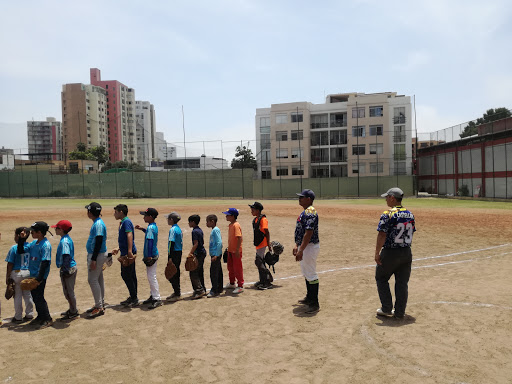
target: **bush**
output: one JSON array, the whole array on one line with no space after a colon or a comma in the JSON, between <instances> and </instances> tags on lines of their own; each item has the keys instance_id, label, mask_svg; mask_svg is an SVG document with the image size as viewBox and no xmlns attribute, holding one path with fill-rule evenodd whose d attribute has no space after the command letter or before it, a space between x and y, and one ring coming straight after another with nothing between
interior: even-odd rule
<instances>
[{"instance_id":1,"label":"bush","mask_svg":"<svg viewBox=\"0 0 512 384\"><path fill-rule=\"evenodd\" d=\"M469 190L467 185L461 185L458 189L458 196L463 196L467 197L470 196Z\"/></svg>"},{"instance_id":2,"label":"bush","mask_svg":"<svg viewBox=\"0 0 512 384\"><path fill-rule=\"evenodd\" d=\"M142 198L151 197L149 196L148 196L144 193L140 193L129 191L125 191L121 196L121 197L128 198Z\"/></svg>"},{"instance_id":3,"label":"bush","mask_svg":"<svg viewBox=\"0 0 512 384\"><path fill-rule=\"evenodd\" d=\"M46 196L50 197L66 197L70 196L66 192L58 190L54 190L56 191L53 191Z\"/></svg>"}]
</instances>

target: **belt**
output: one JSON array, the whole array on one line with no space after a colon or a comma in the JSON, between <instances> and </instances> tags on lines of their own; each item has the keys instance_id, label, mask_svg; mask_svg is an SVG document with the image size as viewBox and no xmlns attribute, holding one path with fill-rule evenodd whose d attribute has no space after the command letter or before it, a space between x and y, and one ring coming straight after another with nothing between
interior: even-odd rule
<instances>
[{"instance_id":1,"label":"belt","mask_svg":"<svg viewBox=\"0 0 512 384\"><path fill-rule=\"evenodd\" d=\"M22 270L14 270L15 273L18 273Z\"/></svg>"}]
</instances>

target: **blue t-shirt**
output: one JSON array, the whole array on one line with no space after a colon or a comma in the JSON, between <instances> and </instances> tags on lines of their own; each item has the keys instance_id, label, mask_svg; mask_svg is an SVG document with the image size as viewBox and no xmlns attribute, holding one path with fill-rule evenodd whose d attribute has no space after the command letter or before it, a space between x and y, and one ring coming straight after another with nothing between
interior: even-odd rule
<instances>
[{"instance_id":1,"label":"blue t-shirt","mask_svg":"<svg viewBox=\"0 0 512 384\"><path fill-rule=\"evenodd\" d=\"M222 241L220 229L218 227L214 227L212 230L209 241L209 250L210 256L221 256L222 254Z\"/></svg>"},{"instance_id":2,"label":"blue t-shirt","mask_svg":"<svg viewBox=\"0 0 512 384\"><path fill-rule=\"evenodd\" d=\"M7 256L5 260L7 262L13 263L13 270L29 270L29 260L30 256L29 251L29 247L24 243L24 253L20 255L17 252L18 245L13 245L8 252Z\"/></svg>"},{"instance_id":3,"label":"blue t-shirt","mask_svg":"<svg viewBox=\"0 0 512 384\"><path fill-rule=\"evenodd\" d=\"M198 226L192 229L192 241L193 245L196 239L198 242L198 247L197 247L195 252L193 252L197 255L205 255L206 251L204 247L204 237L203 232Z\"/></svg>"},{"instance_id":4,"label":"blue t-shirt","mask_svg":"<svg viewBox=\"0 0 512 384\"><path fill-rule=\"evenodd\" d=\"M107 250L106 244L107 236L107 232L105 224L101 218L96 218L91 227L89 237L87 241L86 248L87 252L93 254L96 241L95 238L98 236L103 236L102 244L99 252L104 254Z\"/></svg>"},{"instance_id":5,"label":"blue t-shirt","mask_svg":"<svg viewBox=\"0 0 512 384\"><path fill-rule=\"evenodd\" d=\"M135 244L135 236L133 223L131 221L127 216L121 220L119 228L118 241L121 256L124 256L128 254L128 242L127 233L133 233L132 254L136 254L137 250Z\"/></svg>"},{"instance_id":6,"label":"blue t-shirt","mask_svg":"<svg viewBox=\"0 0 512 384\"><path fill-rule=\"evenodd\" d=\"M40 267L41 261L51 261L51 252L52 248L50 243L47 238L43 238L38 244L36 239L27 245L29 249L30 256L29 263L29 269L31 277L37 277ZM48 268L43 278L45 279L48 277L50 268Z\"/></svg>"},{"instance_id":7,"label":"blue t-shirt","mask_svg":"<svg viewBox=\"0 0 512 384\"><path fill-rule=\"evenodd\" d=\"M295 232L295 244L301 246L306 230L313 230L312 236L309 243L315 244L319 243L319 239L318 228L319 218L316 210L312 205L302 212L299 216L297 220Z\"/></svg>"},{"instance_id":8,"label":"blue t-shirt","mask_svg":"<svg viewBox=\"0 0 512 384\"><path fill-rule=\"evenodd\" d=\"M168 252L170 252L171 242L174 242L174 250L177 251L182 251L182 243L183 237L182 232L180 228L177 224L173 224L173 225L169 231L169 237Z\"/></svg>"},{"instance_id":9,"label":"blue t-shirt","mask_svg":"<svg viewBox=\"0 0 512 384\"><path fill-rule=\"evenodd\" d=\"M157 223L149 223L145 233L143 256L145 258L158 256L159 254L157 246L158 240L158 228L156 224ZM152 254L148 255L149 250L148 249L148 240L152 240L151 239L153 240Z\"/></svg>"},{"instance_id":10,"label":"blue t-shirt","mask_svg":"<svg viewBox=\"0 0 512 384\"><path fill-rule=\"evenodd\" d=\"M410 247L412 243L413 233L416 231L414 215L404 207L400 206L392 207L389 211L384 211L380 218L377 231L381 231L386 233L386 238L384 248L397 248Z\"/></svg>"},{"instance_id":11,"label":"blue t-shirt","mask_svg":"<svg viewBox=\"0 0 512 384\"><path fill-rule=\"evenodd\" d=\"M61 237L56 253L56 264L59 269L61 266L63 271L69 271L70 268L76 266L76 262L74 258L74 245L72 240L68 234ZM63 257L63 255L68 255L70 256Z\"/></svg>"}]
</instances>

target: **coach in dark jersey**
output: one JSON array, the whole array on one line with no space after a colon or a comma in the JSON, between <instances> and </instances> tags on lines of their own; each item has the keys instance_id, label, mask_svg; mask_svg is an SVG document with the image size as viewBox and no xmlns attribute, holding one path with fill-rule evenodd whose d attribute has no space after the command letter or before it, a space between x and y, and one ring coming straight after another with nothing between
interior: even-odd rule
<instances>
[{"instance_id":1,"label":"coach in dark jersey","mask_svg":"<svg viewBox=\"0 0 512 384\"><path fill-rule=\"evenodd\" d=\"M375 253L376 269L375 277L382 308L377 309L377 316L393 316L399 319L404 318L408 295L408 282L411 274L412 256L411 247L413 235L416 229L414 215L408 210L402 206L403 191L399 188L392 188L380 196L386 197L386 202L390 209L382 213L378 226L378 233ZM393 274L395 275L395 307L393 311L392 297L388 281Z\"/></svg>"}]
</instances>

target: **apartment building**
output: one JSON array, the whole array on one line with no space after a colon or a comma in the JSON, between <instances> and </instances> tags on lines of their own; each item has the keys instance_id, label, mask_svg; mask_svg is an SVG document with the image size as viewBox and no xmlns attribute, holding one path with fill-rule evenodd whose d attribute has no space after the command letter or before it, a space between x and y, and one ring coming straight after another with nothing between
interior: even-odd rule
<instances>
[{"instance_id":1,"label":"apartment building","mask_svg":"<svg viewBox=\"0 0 512 384\"><path fill-rule=\"evenodd\" d=\"M256 127L258 171L261 178L291 178L304 177L308 178L374 176L380 175L411 174L412 170L411 131L411 102L408 96L398 95L394 92L372 94L350 93L327 95L325 104L315 104L307 102L272 104L270 108L261 108L256 110L255 128Z\"/></svg>"},{"instance_id":2,"label":"apartment building","mask_svg":"<svg viewBox=\"0 0 512 384\"><path fill-rule=\"evenodd\" d=\"M154 146L156 129L155 110L153 104L147 101L136 101L135 105L136 127L137 153L137 162L146 167L151 167L151 160L155 158L155 144Z\"/></svg>"},{"instance_id":3,"label":"apartment building","mask_svg":"<svg viewBox=\"0 0 512 384\"><path fill-rule=\"evenodd\" d=\"M71 151L76 150L78 143L83 143L89 148L100 146L107 148L109 143L108 139L107 106L106 91L101 87L77 83L72 84L64 84L62 88L61 98L62 106L62 122L63 152L66 156Z\"/></svg>"},{"instance_id":4,"label":"apartment building","mask_svg":"<svg viewBox=\"0 0 512 384\"><path fill-rule=\"evenodd\" d=\"M28 151L30 159L43 161L50 160L62 160L62 136L61 123L52 117L47 117L45 121L27 121Z\"/></svg>"},{"instance_id":5,"label":"apartment building","mask_svg":"<svg viewBox=\"0 0 512 384\"><path fill-rule=\"evenodd\" d=\"M130 88L116 80L101 80L101 70L95 68L90 68L90 81L92 85L100 87L104 89L106 98L106 114L108 138L108 151L111 162L122 161L137 162L138 158L137 152L136 129L135 104L135 93L134 89Z\"/></svg>"}]
</instances>

